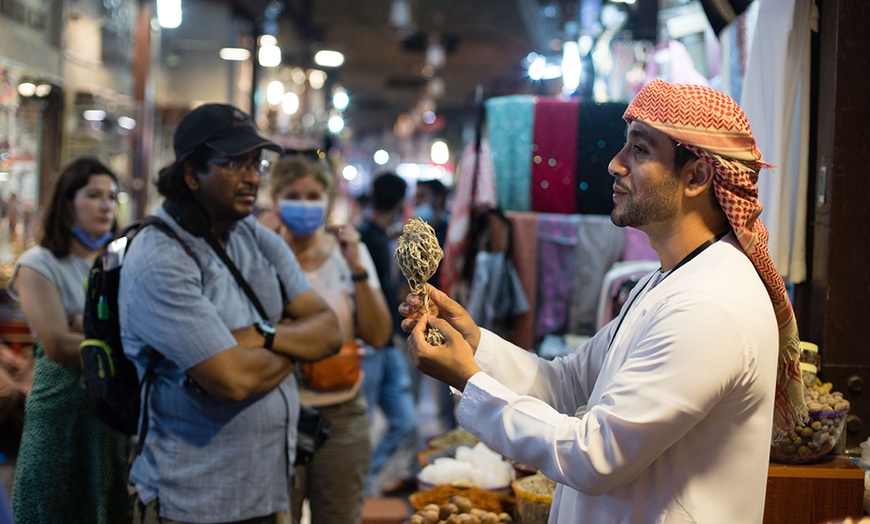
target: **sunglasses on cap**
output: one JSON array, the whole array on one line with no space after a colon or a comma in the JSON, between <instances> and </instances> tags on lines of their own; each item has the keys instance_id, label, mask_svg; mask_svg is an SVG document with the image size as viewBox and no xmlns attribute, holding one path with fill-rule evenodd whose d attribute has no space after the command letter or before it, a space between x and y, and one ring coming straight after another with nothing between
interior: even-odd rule
<instances>
[{"instance_id":1,"label":"sunglasses on cap","mask_svg":"<svg viewBox=\"0 0 870 524\"><path fill-rule=\"evenodd\" d=\"M280 156L281 159L286 159L298 156L302 156L307 159L313 161L322 160L326 158L326 153L320 149L285 149L283 153Z\"/></svg>"}]
</instances>

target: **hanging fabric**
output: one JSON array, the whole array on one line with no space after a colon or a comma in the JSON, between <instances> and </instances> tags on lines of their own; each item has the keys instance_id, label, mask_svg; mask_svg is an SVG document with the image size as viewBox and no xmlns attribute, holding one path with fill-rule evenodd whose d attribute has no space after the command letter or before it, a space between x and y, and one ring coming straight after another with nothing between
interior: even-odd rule
<instances>
[{"instance_id":1,"label":"hanging fabric","mask_svg":"<svg viewBox=\"0 0 870 524\"><path fill-rule=\"evenodd\" d=\"M494 169L490 147L487 139L482 139L480 145L480 153L476 154L474 141L469 142L462 152L456 174L456 183L453 193L450 209L451 219L448 226L444 249L445 254L440 267L441 289L453 297L456 293L456 287L461 279L461 273L470 230L471 214L475 209L489 209L497 206L495 192Z\"/></svg>"},{"instance_id":2,"label":"hanging fabric","mask_svg":"<svg viewBox=\"0 0 870 524\"><path fill-rule=\"evenodd\" d=\"M794 0L766 0L759 6L741 98L741 105L750 123L758 146L770 163L777 166L775 173L766 168L760 173L758 183L759 199L763 207L762 218L770 233L768 248L774 264L785 279L793 283L803 282L807 278L806 253L807 191L809 172L807 152L809 148L810 43L812 30L818 19L818 12L814 2Z\"/></svg>"},{"instance_id":3,"label":"hanging fabric","mask_svg":"<svg viewBox=\"0 0 870 524\"><path fill-rule=\"evenodd\" d=\"M528 312L515 318L513 327L506 338L516 345L523 348L533 348L533 339L534 321L537 315L537 214L530 212L507 212L506 215L510 221L513 234L512 242L513 260L521 283L525 291L529 308Z\"/></svg>"},{"instance_id":4,"label":"hanging fabric","mask_svg":"<svg viewBox=\"0 0 870 524\"><path fill-rule=\"evenodd\" d=\"M573 291L570 300L566 328L567 333L582 335L592 335L596 332L595 324L601 287L606 272L618 261L623 250L626 229L615 226L609 216L595 215L580 215L577 232L577 244L575 248L575 269L573 273L571 287Z\"/></svg>"},{"instance_id":5,"label":"hanging fabric","mask_svg":"<svg viewBox=\"0 0 870 524\"><path fill-rule=\"evenodd\" d=\"M530 187L531 181L531 150L534 116L535 97L528 95L511 95L491 98L486 101L487 126L496 180L496 188L499 207L504 210L527 211L531 209Z\"/></svg>"},{"instance_id":6,"label":"hanging fabric","mask_svg":"<svg viewBox=\"0 0 870 524\"><path fill-rule=\"evenodd\" d=\"M576 265L575 249L578 242L578 227L580 215L545 214L541 213L538 217L538 307L534 333L534 339L537 344L547 334L560 334L565 332L566 321L571 299L573 293L572 278Z\"/></svg>"},{"instance_id":7,"label":"hanging fabric","mask_svg":"<svg viewBox=\"0 0 870 524\"><path fill-rule=\"evenodd\" d=\"M573 214L577 212L575 202L574 192L576 187L575 175L577 154L576 150L579 112L579 101L575 99L565 101L552 98L540 97L535 105L531 171L531 209L536 212Z\"/></svg>"},{"instance_id":8,"label":"hanging fabric","mask_svg":"<svg viewBox=\"0 0 870 524\"><path fill-rule=\"evenodd\" d=\"M625 142L625 126L622 116L627 106L624 102L597 103L590 100L582 100L579 105L579 110L576 153L576 184L574 194L576 201L576 212L580 214L609 215L613 209L612 191L613 179L608 170L608 166L613 157L621 150Z\"/></svg>"}]
</instances>

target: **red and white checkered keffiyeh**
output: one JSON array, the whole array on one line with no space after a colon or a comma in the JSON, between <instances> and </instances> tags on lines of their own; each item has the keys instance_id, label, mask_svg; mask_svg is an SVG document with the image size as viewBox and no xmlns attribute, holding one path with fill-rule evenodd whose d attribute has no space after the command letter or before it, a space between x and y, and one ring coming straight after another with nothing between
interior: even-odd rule
<instances>
[{"instance_id":1,"label":"red and white checkered keffiyeh","mask_svg":"<svg viewBox=\"0 0 870 524\"><path fill-rule=\"evenodd\" d=\"M799 336L795 318L783 280L773 263L768 252L768 231L759 218L762 208L758 200L757 180L761 167L773 167L762 161L746 116L733 99L723 93L704 86L675 84L656 79L645 86L628 107L623 117L628 123L639 120L664 133L713 166L715 170L714 183L715 195L744 251L757 270L766 287L774 308L779 330L779 360L774 413L774 438L792 434L795 425L806 420L807 410L804 400L799 357Z\"/></svg>"}]
</instances>

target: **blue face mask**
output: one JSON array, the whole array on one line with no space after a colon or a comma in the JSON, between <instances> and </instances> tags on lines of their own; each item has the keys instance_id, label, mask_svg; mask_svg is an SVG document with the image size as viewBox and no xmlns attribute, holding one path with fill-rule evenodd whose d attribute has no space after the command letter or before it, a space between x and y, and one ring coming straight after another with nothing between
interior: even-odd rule
<instances>
[{"instance_id":1,"label":"blue face mask","mask_svg":"<svg viewBox=\"0 0 870 524\"><path fill-rule=\"evenodd\" d=\"M431 222L435 217L435 210L432 204L426 203L415 207L415 216L427 222Z\"/></svg>"},{"instance_id":2,"label":"blue face mask","mask_svg":"<svg viewBox=\"0 0 870 524\"><path fill-rule=\"evenodd\" d=\"M323 225L326 212L326 201L281 200L279 203L279 215L284 225L295 235L302 237L308 237L314 234Z\"/></svg>"},{"instance_id":3,"label":"blue face mask","mask_svg":"<svg viewBox=\"0 0 870 524\"><path fill-rule=\"evenodd\" d=\"M98 237L94 237L86 232L77 224L72 227L71 231L78 241L91 251L103 247L113 237L113 233L110 231Z\"/></svg>"}]
</instances>

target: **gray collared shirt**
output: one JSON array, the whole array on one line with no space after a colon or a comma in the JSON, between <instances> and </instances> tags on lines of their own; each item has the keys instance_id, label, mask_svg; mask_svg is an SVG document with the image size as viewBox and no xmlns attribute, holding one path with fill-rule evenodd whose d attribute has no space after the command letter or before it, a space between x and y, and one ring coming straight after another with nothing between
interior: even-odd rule
<instances>
[{"instance_id":1,"label":"gray collared shirt","mask_svg":"<svg viewBox=\"0 0 870 524\"><path fill-rule=\"evenodd\" d=\"M159 498L163 518L189 522L223 522L240 520L287 510L291 467L294 455L299 405L296 381L292 373L279 386L263 396L236 402L216 399L185 381L187 369L237 344L231 332L254 323L261 318L228 269L203 238L195 237L181 228L161 207L155 214L169 224L191 248L198 260L193 260L176 241L152 226L141 231L129 247L123 267L119 295L119 314L125 353L135 362L141 378L153 347L165 358L159 361L149 401L149 428L144 448L133 464L130 477L144 503ZM279 322L284 305L278 281L279 276L290 302L311 287L287 245L278 235L257 223L252 215L231 226L224 248L261 301L271 321Z\"/></svg>"}]
</instances>

